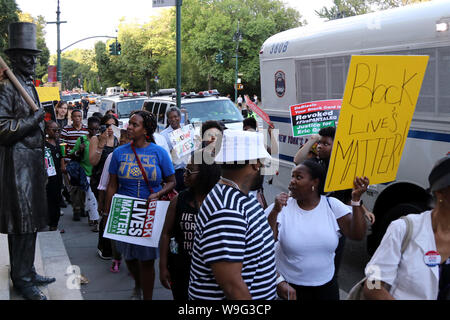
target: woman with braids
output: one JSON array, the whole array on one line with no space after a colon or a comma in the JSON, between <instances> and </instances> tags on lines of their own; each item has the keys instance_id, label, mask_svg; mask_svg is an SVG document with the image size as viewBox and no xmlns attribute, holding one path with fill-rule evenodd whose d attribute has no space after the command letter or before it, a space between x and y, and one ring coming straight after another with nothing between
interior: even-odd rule
<instances>
[{"instance_id":1,"label":"woman with braids","mask_svg":"<svg viewBox=\"0 0 450 320\"><path fill-rule=\"evenodd\" d=\"M160 280L163 286L172 290L174 300L183 301L188 300L188 291L192 250L194 241L195 225L196 219L200 206L207 195L219 180L221 172L221 166L215 163L209 164L204 161L195 162L194 159L202 160L203 150L197 150L193 155L186 167L184 174L184 183L187 188L179 193L176 197L171 200L165 220L160 242Z\"/></svg>"},{"instance_id":2,"label":"woman with braids","mask_svg":"<svg viewBox=\"0 0 450 320\"><path fill-rule=\"evenodd\" d=\"M167 152L161 147L155 144L153 134L157 125L156 120L153 114L143 110L132 112L127 131L132 142L119 147L114 150L109 168L110 178L107 190L105 212L109 213L113 194L119 194L149 200L156 200L172 190L175 186L174 168ZM135 281L135 286L132 298L140 300L142 291L144 300L151 300L152 296L155 276L154 260L158 258L158 248L148 247L117 241L117 250L121 252L129 270ZM141 170L140 166L146 171L144 176ZM160 186L164 182L163 188Z\"/></svg>"}]
</instances>

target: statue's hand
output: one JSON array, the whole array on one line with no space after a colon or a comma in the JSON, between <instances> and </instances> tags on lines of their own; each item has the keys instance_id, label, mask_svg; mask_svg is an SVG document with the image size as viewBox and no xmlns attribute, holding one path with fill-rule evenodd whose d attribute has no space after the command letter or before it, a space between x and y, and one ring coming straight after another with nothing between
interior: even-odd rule
<instances>
[{"instance_id":1,"label":"statue's hand","mask_svg":"<svg viewBox=\"0 0 450 320\"><path fill-rule=\"evenodd\" d=\"M45 112L44 109L41 109L37 110L34 114L34 118L39 122L43 121L45 116Z\"/></svg>"}]
</instances>

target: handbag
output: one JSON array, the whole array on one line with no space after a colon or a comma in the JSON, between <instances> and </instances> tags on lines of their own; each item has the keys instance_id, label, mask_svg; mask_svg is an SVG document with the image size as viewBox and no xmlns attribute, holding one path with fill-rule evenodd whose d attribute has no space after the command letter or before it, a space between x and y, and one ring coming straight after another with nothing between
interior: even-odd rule
<instances>
[{"instance_id":1,"label":"handbag","mask_svg":"<svg viewBox=\"0 0 450 320\"><path fill-rule=\"evenodd\" d=\"M367 277L364 277L363 279L359 281L356 285L353 286L348 295L346 300L365 300L364 294L363 291L366 280L367 282ZM412 236L413 231L413 227L412 222L407 216L402 216L401 219L405 221L407 228L405 235L402 241L401 252L401 254L403 254L408 246Z\"/></svg>"},{"instance_id":2,"label":"handbag","mask_svg":"<svg viewBox=\"0 0 450 320\"><path fill-rule=\"evenodd\" d=\"M152 188L151 187L147 177L146 172L142 165L138 156L132 143L131 146L131 147L135 155L136 160L138 164L144 179L146 183L149 188L151 194L154 193ZM173 190L164 195L158 200L162 201L170 201L177 195L178 195L177 191Z\"/></svg>"}]
</instances>

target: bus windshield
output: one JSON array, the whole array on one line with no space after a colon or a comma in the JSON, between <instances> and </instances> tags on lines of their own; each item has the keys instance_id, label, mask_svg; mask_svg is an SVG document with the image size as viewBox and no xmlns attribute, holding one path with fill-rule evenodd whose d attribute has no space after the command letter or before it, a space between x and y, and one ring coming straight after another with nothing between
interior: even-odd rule
<instances>
[{"instance_id":1,"label":"bus windshield","mask_svg":"<svg viewBox=\"0 0 450 320\"><path fill-rule=\"evenodd\" d=\"M117 111L119 118L129 118L132 111L139 110L141 109L145 99L141 99L137 100L129 100L117 102Z\"/></svg>"},{"instance_id":2,"label":"bus windshield","mask_svg":"<svg viewBox=\"0 0 450 320\"><path fill-rule=\"evenodd\" d=\"M183 104L182 107L186 109L188 113L189 120L191 123L198 122L204 122L208 120L217 120L225 122L223 123L238 122L242 122L243 120L242 114L239 111L235 106L230 100L212 100L214 101L209 101L189 103Z\"/></svg>"}]
</instances>

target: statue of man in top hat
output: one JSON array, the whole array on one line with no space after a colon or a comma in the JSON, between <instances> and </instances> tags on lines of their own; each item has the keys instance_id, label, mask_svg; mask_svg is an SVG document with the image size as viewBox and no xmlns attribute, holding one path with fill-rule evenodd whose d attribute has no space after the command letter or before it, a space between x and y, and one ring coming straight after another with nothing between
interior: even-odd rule
<instances>
[{"instance_id":1,"label":"statue of man in top hat","mask_svg":"<svg viewBox=\"0 0 450 320\"><path fill-rule=\"evenodd\" d=\"M11 81L3 76L0 82L0 233L8 234L8 241L10 258L11 276L14 287L25 299L36 300L46 300L46 297L37 286L54 282L56 278L49 278L36 274L34 267L35 247L37 232L47 225L48 219L47 212L45 187L47 176L44 160L44 111L41 105L32 80L35 70L37 57L40 52L36 46L36 26L31 23L13 23L8 26L9 47L5 52L10 59L13 73L21 85L39 108L36 112L32 111Z\"/></svg>"}]
</instances>

